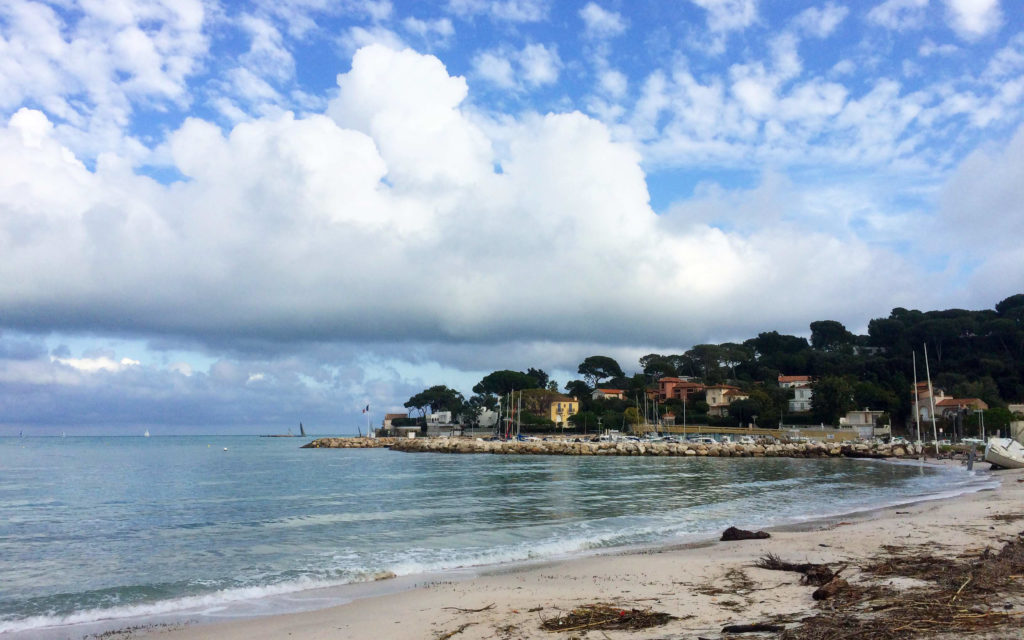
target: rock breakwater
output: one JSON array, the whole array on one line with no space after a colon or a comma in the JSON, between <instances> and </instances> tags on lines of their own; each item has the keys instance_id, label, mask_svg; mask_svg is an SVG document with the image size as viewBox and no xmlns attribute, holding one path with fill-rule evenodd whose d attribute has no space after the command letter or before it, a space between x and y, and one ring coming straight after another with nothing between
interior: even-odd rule
<instances>
[{"instance_id":1,"label":"rock breakwater","mask_svg":"<svg viewBox=\"0 0 1024 640\"><path fill-rule=\"evenodd\" d=\"M316 439L302 446L301 448L390 448L400 439L392 437L371 438L363 437L351 438L326 437Z\"/></svg>"},{"instance_id":2,"label":"rock breakwater","mask_svg":"<svg viewBox=\"0 0 1024 640\"><path fill-rule=\"evenodd\" d=\"M385 447L398 451L413 453L445 453L515 455L680 456L741 457L829 457L896 458L914 457L922 453L921 448L913 445L898 445L855 443L787 443L746 445L734 443L707 444L658 442L652 443L631 441L609 442L537 441L488 441L464 438L322 438L303 446L307 448L375 448Z\"/></svg>"}]
</instances>

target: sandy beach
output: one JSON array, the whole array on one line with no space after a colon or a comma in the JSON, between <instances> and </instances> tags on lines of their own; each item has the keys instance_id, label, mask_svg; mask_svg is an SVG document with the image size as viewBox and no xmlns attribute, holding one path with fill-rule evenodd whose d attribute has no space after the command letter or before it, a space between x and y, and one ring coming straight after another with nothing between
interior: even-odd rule
<instances>
[{"instance_id":1,"label":"sandy beach","mask_svg":"<svg viewBox=\"0 0 1024 640\"><path fill-rule=\"evenodd\" d=\"M753 564L770 553L792 563L822 563L839 570L851 585L877 585L899 591L919 586L920 580L894 574L883 578L862 569L895 547L908 554L929 554L946 559L1000 548L1024 530L1024 471L1000 471L995 474L1002 482L997 489L817 522L798 528L772 529L770 539L725 542L715 541L683 547L613 553L531 566L492 570L465 580L444 580L384 596L367 598L325 610L217 623L121 632L106 637L239 640L291 638L301 640L353 638L425 639L612 638L719 638L725 625L752 624L771 619L794 622L817 612L813 586L802 585L800 573L759 569ZM662 626L638 630L596 630L585 627L555 633L542 628L542 623L593 603L609 603L625 611L650 610L675 616ZM1019 594L998 594L1001 616L1022 614L1024 602ZM985 637L1019 637L1019 627L999 628Z\"/></svg>"}]
</instances>

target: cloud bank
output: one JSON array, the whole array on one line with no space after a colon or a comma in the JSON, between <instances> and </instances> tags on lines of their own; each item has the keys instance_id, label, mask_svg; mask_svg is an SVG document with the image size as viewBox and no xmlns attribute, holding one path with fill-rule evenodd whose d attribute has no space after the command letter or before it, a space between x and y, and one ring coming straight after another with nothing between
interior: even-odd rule
<instances>
[{"instance_id":1,"label":"cloud bank","mask_svg":"<svg viewBox=\"0 0 1024 640\"><path fill-rule=\"evenodd\" d=\"M1022 208L1024 44L1003 2L889 0L864 7L831 1L790 10L752 0L699 0L647 13L612 4L461 0L409 11L386 2L256 4L245 7L135 0L114 6L84 3L66 6L18 0L0 10L0 329L0 424L81 420L193 424L290 424L289 415L351 415L370 402L393 408L430 383L468 388L490 369L540 366L565 383L583 356L613 354L628 370L642 353L750 337L762 330L804 333L810 320L838 319L854 330L895 306L983 308L1024 288L1018 244Z\"/></svg>"},{"instance_id":2,"label":"cloud bank","mask_svg":"<svg viewBox=\"0 0 1024 640\"><path fill-rule=\"evenodd\" d=\"M376 45L359 50L324 114L253 119L226 131L194 117L169 136L170 155L183 180L164 185L135 173L116 158L101 157L93 171L54 139L52 125L40 111L20 109L3 128L0 162L19 170L4 174L0 197L6 220L0 242L4 255L0 301L13 328L62 330L117 327L128 331L165 333L193 338L240 336L249 339L481 341L558 338L614 344L671 343L686 328L715 325L741 331L757 324L739 318L725 301L743 298L760 310L758 322L853 310L880 302L870 277L897 257L855 241L794 227L768 227L752 215L728 232L694 211L700 200L659 218L651 209L640 155L630 144L614 141L606 125L579 112L535 114L495 122L464 107L468 87L435 57ZM914 273L892 277L892 302L907 294ZM717 202L707 208L726 212L743 204ZM805 265L827 263L827 277Z\"/></svg>"}]
</instances>

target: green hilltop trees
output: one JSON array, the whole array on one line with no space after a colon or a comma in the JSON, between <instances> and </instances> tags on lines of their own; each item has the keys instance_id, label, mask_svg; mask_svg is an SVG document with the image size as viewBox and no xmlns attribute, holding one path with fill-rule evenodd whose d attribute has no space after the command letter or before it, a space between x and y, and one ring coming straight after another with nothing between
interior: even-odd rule
<instances>
[{"instance_id":1,"label":"green hilltop trees","mask_svg":"<svg viewBox=\"0 0 1024 640\"><path fill-rule=\"evenodd\" d=\"M991 407L985 414L986 429L1005 428L1011 417L1006 404L1024 402L1024 294L1016 294L1001 301L992 309L974 311L958 309L925 312L897 307L886 317L869 320L867 335L856 335L835 319L810 322L810 339L768 330L740 343L698 344L679 354L648 353L639 359L639 372L628 377L615 359L602 355L587 356L576 370L584 379L568 381L565 392L580 399L581 411L571 422L595 427L599 418L604 426L619 426L637 418L635 412L645 389L664 376L692 376L708 384L729 383L740 387L749 398L730 407L730 416L718 420L742 425L756 415L759 425L785 423L833 424L850 409L867 407L887 412L896 427L912 423L913 354L917 353L919 380L924 376L922 347L927 342L933 385L956 397L978 397ZM495 397L514 390L558 388L543 370L531 368L524 372L501 370L490 373L472 388L475 395L467 401L457 392L440 385L412 397L405 406L419 410L477 411L493 407ZM787 408L792 392L778 387L778 375L808 375L816 380L810 414L789 414ZM590 393L597 387L624 389L626 399L593 401ZM695 398L685 407L691 421L717 421L705 415L707 406ZM973 415L958 418L968 433L974 433L981 417ZM683 409L680 402L672 399L664 404L679 416Z\"/></svg>"}]
</instances>

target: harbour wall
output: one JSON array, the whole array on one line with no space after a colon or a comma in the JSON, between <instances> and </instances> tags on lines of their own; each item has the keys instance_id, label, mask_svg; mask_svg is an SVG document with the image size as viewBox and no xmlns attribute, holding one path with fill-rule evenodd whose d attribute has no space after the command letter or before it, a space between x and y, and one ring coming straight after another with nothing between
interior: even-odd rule
<instances>
[{"instance_id":1,"label":"harbour wall","mask_svg":"<svg viewBox=\"0 0 1024 640\"><path fill-rule=\"evenodd\" d=\"M914 445L897 445L842 442L832 443L821 442L762 444L745 445L736 443L719 443L713 444L621 441L616 442L528 441L488 441L465 438L322 438L309 443L303 448L389 448L393 450L412 453L431 453L529 455L692 456L733 457L833 457L878 458L897 458L914 457L923 453L922 448Z\"/></svg>"}]
</instances>

